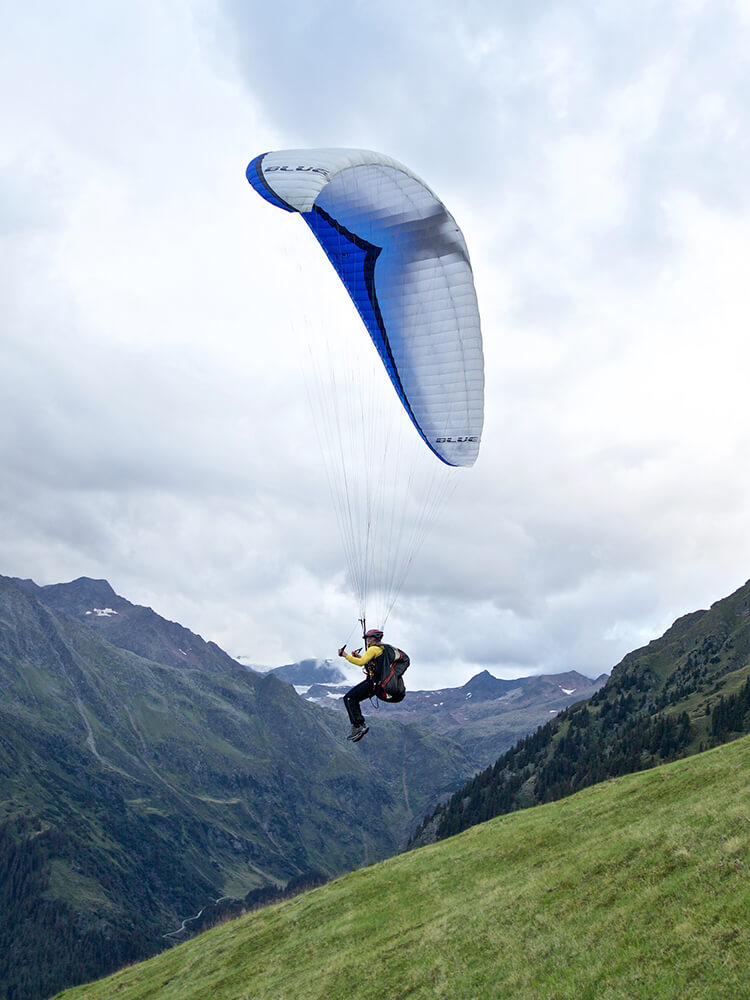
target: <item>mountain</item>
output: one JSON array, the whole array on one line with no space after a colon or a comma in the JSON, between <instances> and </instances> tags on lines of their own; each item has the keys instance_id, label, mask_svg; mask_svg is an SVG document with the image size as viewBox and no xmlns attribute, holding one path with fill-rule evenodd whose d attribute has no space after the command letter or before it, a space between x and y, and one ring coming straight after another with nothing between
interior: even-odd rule
<instances>
[{"instance_id":1,"label":"mountain","mask_svg":"<svg viewBox=\"0 0 750 1000\"><path fill-rule=\"evenodd\" d=\"M553 675L539 675L510 680L497 679L486 670L476 675L461 687L426 691L409 691L404 702L387 706L384 712L388 718L401 723L423 725L461 745L478 770L510 747L521 737L533 731L569 705L593 695L608 680L605 673L593 681L574 671ZM302 693L305 699L344 713L342 698L349 685L342 686L318 683L310 686Z\"/></svg>"},{"instance_id":2,"label":"mountain","mask_svg":"<svg viewBox=\"0 0 750 1000\"><path fill-rule=\"evenodd\" d=\"M268 671L280 679L300 687L315 685L340 685L346 683L346 675L329 659L322 660L316 659L306 659L299 662L278 667Z\"/></svg>"},{"instance_id":3,"label":"mountain","mask_svg":"<svg viewBox=\"0 0 750 1000\"><path fill-rule=\"evenodd\" d=\"M105 981L73 989L57 1000L148 1000L159 997L187 1000L236 1000L240 997L345 1000L464 998L468 1000L619 998L737 1000L748 996L750 881L750 807L747 776L750 737L715 750L587 789L567 799L490 821L448 840L353 873L295 899L227 923L145 963L126 968Z\"/></svg>"},{"instance_id":4,"label":"mountain","mask_svg":"<svg viewBox=\"0 0 750 1000\"><path fill-rule=\"evenodd\" d=\"M0 576L0 995L6 1000L32 1000L163 948L170 934L213 900L286 887L297 880L327 878L397 853L423 810L461 785L475 768L459 746L426 730L378 719L375 737L355 747L347 742L342 717L305 701L275 675L258 676L194 633L118 596L106 582L83 579L49 588Z\"/></svg>"},{"instance_id":5,"label":"mountain","mask_svg":"<svg viewBox=\"0 0 750 1000\"><path fill-rule=\"evenodd\" d=\"M236 670L237 662L212 642L207 642L181 625L164 619L150 608L133 604L116 594L108 582L83 577L66 584L58 584L40 587L29 580L12 581L49 608L74 618L114 646L137 654L152 661L178 668L191 668L217 673Z\"/></svg>"},{"instance_id":6,"label":"mountain","mask_svg":"<svg viewBox=\"0 0 750 1000\"><path fill-rule=\"evenodd\" d=\"M576 704L518 743L433 812L417 831L413 840L415 846L448 836L491 817L566 796L581 788L613 777L641 770L718 745L750 731L750 581L729 597L679 619L662 637L627 655L613 671L607 683L589 699Z\"/></svg>"}]
</instances>

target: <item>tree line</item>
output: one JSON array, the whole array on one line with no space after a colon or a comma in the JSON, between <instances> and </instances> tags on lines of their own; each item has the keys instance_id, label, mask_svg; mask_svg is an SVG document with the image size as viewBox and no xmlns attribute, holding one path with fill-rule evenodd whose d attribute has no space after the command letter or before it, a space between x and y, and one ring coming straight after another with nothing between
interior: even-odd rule
<instances>
[{"instance_id":1,"label":"tree line","mask_svg":"<svg viewBox=\"0 0 750 1000\"><path fill-rule=\"evenodd\" d=\"M0 823L0 999L5 1000L41 1000L69 986L93 979L143 955L144 941L135 941L107 933L106 927L87 922L67 904L46 896L50 881L49 859L62 851L63 836L51 827L44 828L38 818L22 817Z\"/></svg>"},{"instance_id":2,"label":"tree line","mask_svg":"<svg viewBox=\"0 0 750 1000\"><path fill-rule=\"evenodd\" d=\"M426 819L415 835L415 841L428 824L433 827L436 839L444 838L492 817L538 804L557 800L583 788L607 779L651 767L678 758L691 741L694 732L686 712L676 716L658 714L619 717L617 710L605 714L606 724L583 703L568 710L519 742L493 765L484 770Z\"/></svg>"}]
</instances>

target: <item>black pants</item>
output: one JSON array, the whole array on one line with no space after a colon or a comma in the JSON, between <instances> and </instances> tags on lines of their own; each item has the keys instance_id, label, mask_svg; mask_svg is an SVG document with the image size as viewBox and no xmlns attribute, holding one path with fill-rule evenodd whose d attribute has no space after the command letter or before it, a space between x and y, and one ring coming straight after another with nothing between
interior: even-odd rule
<instances>
[{"instance_id":1,"label":"black pants","mask_svg":"<svg viewBox=\"0 0 750 1000\"><path fill-rule=\"evenodd\" d=\"M344 702L350 721L352 725L361 725L364 721L360 706L361 702L374 696L376 692L375 681L369 677L353 687L344 697Z\"/></svg>"}]
</instances>

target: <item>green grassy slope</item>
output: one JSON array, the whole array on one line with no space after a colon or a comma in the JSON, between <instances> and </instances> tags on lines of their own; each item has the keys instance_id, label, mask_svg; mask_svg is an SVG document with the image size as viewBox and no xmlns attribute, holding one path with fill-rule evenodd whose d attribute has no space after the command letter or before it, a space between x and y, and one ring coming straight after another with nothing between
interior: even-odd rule
<instances>
[{"instance_id":1,"label":"green grassy slope","mask_svg":"<svg viewBox=\"0 0 750 1000\"><path fill-rule=\"evenodd\" d=\"M228 923L144 963L125 969L104 981L64 992L64 1000L206 1000L325 1000L344 998L479 1000L511 997L515 1000L613 1000L619 998L740 1000L750 993L750 736L700 755L590 787L564 800L497 818L450 839L351 874L297 898Z\"/></svg>"}]
</instances>

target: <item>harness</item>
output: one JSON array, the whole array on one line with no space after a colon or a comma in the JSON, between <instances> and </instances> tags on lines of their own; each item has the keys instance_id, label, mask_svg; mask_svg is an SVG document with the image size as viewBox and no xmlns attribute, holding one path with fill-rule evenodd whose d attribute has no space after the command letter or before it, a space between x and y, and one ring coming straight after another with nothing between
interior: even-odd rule
<instances>
[{"instance_id":1,"label":"harness","mask_svg":"<svg viewBox=\"0 0 750 1000\"><path fill-rule=\"evenodd\" d=\"M372 677L375 684L375 693L378 699L389 702L397 702L403 700L406 692L403 675L410 663L408 655L401 650L388 644L380 643L383 650L381 656L376 658L377 669L373 663Z\"/></svg>"}]
</instances>

